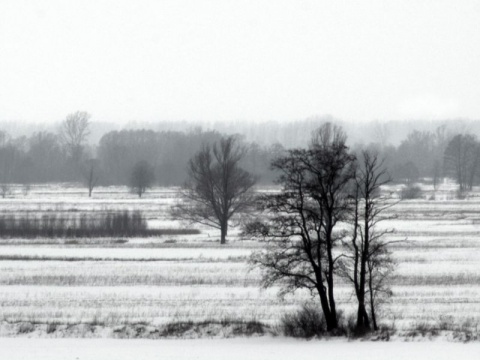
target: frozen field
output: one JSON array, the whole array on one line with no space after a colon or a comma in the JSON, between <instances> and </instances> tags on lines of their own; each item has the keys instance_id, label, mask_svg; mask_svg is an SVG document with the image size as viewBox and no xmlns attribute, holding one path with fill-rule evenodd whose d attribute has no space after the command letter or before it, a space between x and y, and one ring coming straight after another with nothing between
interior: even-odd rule
<instances>
[{"instance_id":1,"label":"frozen field","mask_svg":"<svg viewBox=\"0 0 480 360\"><path fill-rule=\"evenodd\" d=\"M29 359L34 354L36 360L72 360L79 359L86 360L109 359L124 360L128 359L145 360L167 359L184 360L222 360L226 359L239 360L268 360L291 359L316 360L320 358L337 359L376 360L386 359L393 360L410 360L414 359L431 360L449 360L453 359L476 360L480 352L480 343L465 344L441 342L399 342L393 343L375 342L317 341L302 341L280 338L235 339L167 340L154 341L146 340L134 340L124 341L109 339L26 339L19 338L7 339L0 339L0 358L12 360Z\"/></svg>"},{"instance_id":2,"label":"frozen field","mask_svg":"<svg viewBox=\"0 0 480 360\"><path fill-rule=\"evenodd\" d=\"M144 324L151 326L184 321L256 321L275 326L283 313L291 311L309 299L309 294L301 293L280 299L275 288L265 290L259 289L259 272L250 269L247 261L251 252L262 247L261 243L240 237L238 229L232 229L227 246L218 245L218 233L212 229L200 227L200 235L171 235L154 238L100 239L0 239L0 330L2 336L55 336L55 332L47 333L28 328L19 334L7 325L21 323L63 325L85 323L113 328L127 324ZM447 187L437 195L438 200L415 200L403 201L393 208L398 218L383 225L397 230L390 238L404 241L393 245L392 250L398 265L393 282L394 297L382 308L382 322L402 330L407 330L419 324L448 321L475 327L480 321L480 196L464 200L453 200ZM13 214L79 213L119 210L141 210L153 228L180 228L188 225L171 220L168 210L176 200L177 190L173 188L156 188L141 199L118 187L96 189L91 199L87 197L84 189L58 186L33 187L28 195L17 193L14 197L0 200L0 213ZM349 284L339 284L336 289L339 306L347 317L353 310L353 296ZM85 337L112 336L112 333L84 333Z\"/></svg>"}]
</instances>

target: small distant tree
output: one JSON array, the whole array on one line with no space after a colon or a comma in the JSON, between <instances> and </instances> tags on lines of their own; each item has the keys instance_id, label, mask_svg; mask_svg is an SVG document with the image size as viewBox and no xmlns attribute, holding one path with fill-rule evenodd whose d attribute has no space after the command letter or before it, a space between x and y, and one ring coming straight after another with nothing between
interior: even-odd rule
<instances>
[{"instance_id":1,"label":"small distant tree","mask_svg":"<svg viewBox=\"0 0 480 360\"><path fill-rule=\"evenodd\" d=\"M152 166L146 161L140 161L136 163L131 172L130 181L130 186L131 190L135 193L141 198L145 191L152 186L155 180L154 170Z\"/></svg>"},{"instance_id":2,"label":"small distant tree","mask_svg":"<svg viewBox=\"0 0 480 360\"><path fill-rule=\"evenodd\" d=\"M444 169L446 174L454 177L458 183L460 192L467 190L471 190L479 169L480 153L480 147L476 139L473 135L465 134L467 135L458 134L452 138L445 149L444 158Z\"/></svg>"},{"instance_id":3,"label":"small distant tree","mask_svg":"<svg viewBox=\"0 0 480 360\"><path fill-rule=\"evenodd\" d=\"M3 199L4 197L4 199L8 196L12 194L12 192L10 184L6 183L2 183L1 185L0 183L0 193Z\"/></svg>"},{"instance_id":4,"label":"small distant tree","mask_svg":"<svg viewBox=\"0 0 480 360\"><path fill-rule=\"evenodd\" d=\"M30 183L24 183L22 187L22 192L24 196L26 196L30 193L31 187Z\"/></svg>"},{"instance_id":5,"label":"small distant tree","mask_svg":"<svg viewBox=\"0 0 480 360\"><path fill-rule=\"evenodd\" d=\"M419 171L417 167L412 161L408 161L408 162L402 164L395 169L395 176L396 180L403 180L407 185L411 185L416 181L418 180L419 176Z\"/></svg>"},{"instance_id":6,"label":"small distant tree","mask_svg":"<svg viewBox=\"0 0 480 360\"><path fill-rule=\"evenodd\" d=\"M0 147L0 193L3 199L5 198L13 193L11 184L13 181L16 169L18 165L20 155L18 149L12 144L8 140L8 136L5 132L0 132L0 143L2 144Z\"/></svg>"},{"instance_id":7,"label":"small distant tree","mask_svg":"<svg viewBox=\"0 0 480 360\"><path fill-rule=\"evenodd\" d=\"M90 134L90 121L91 115L83 111L78 111L68 115L62 123L60 128L59 135L61 142L65 148L69 157L74 165L78 165L82 159L84 147L87 139Z\"/></svg>"},{"instance_id":8,"label":"small distant tree","mask_svg":"<svg viewBox=\"0 0 480 360\"><path fill-rule=\"evenodd\" d=\"M239 145L236 137L231 136L222 139L212 146L206 145L189 161L188 170L188 179L181 192L184 202L174 208L172 214L176 218L198 223L219 229L221 233L220 243L225 244L230 219L236 214L244 212L251 208L254 200L252 189L258 179L239 165L245 154L245 149Z\"/></svg>"},{"instance_id":9,"label":"small distant tree","mask_svg":"<svg viewBox=\"0 0 480 360\"><path fill-rule=\"evenodd\" d=\"M438 190L439 184L440 186L441 174L441 167L440 162L438 159L434 161L433 169L432 174L433 172L433 185L434 191Z\"/></svg>"},{"instance_id":10,"label":"small distant tree","mask_svg":"<svg viewBox=\"0 0 480 360\"><path fill-rule=\"evenodd\" d=\"M89 159L85 164L83 172L84 178L84 182L88 190L89 197L91 197L93 189L98 183L100 176L100 171L99 164L98 160L94 159Z\"/></svg>"}]
</instances>

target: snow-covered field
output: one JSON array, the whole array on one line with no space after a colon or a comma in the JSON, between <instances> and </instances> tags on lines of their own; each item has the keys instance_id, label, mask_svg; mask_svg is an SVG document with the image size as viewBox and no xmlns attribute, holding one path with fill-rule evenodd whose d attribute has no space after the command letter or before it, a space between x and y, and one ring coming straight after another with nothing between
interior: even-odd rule
<instances>
[{"instance_id":1,"label":"snow-covered field","mask_svg":"<svg viewBox=\"0 0 480 360\"><path fill-rule=\"evenodd\" d=\"M110 339L46 339L0 338L0 358L12 360L28 359L43 360L97 360L101 359L130 360L149 360L164 359L187 360L195 359L202 360L222 360L226 359L237 360L273 360L290 359L315 360L319 359L392 360L450 360L454 359L477 360L480 354L480 343L471 343L465 344L446 342L397 342L393 343L377 342L351 342L335 340L323 341L303 341L281 338L262 338L167 340L154 341L148 340L133 340L125 341Z\"/></svg>"},{"instance_id":2,"label":"snow-covered field","mask_svg":"<svg viewBox=\"0 0 480 360\"><path fill-rule=\"evenodd\" d=\"M115 239L77 239L73 242L62 239L0 239L0 324L24 323L39 324L99 324L112 327L128 324L142 323L154 326L171 322L192 321L252 320L275 325L284 313L292 311L310 298L308 294L300 293L279 299L276 288L265 290L259 288L259 273L248 266L249 253L262 247L261 243L240 237L238 229L232 229L227 246L218 245L218 231L200 226L200 235L167 235L157 238L135 238L122 241ZM480 322L480 198L476 196L463 200L449 199L450 190L446 186L433 201L430 193L425 199L402 201L392 209L399 217L383 226L397 230L390 238L404 241L392 245L392 252L398 265L393 280L393 298L382 308L382 322L404 331L418 324L447 321L474 326ZM0 213L11 214L32 213L39 214L68 212L74 214L120 210L141 210L151 225L158 228L175 228L189 226L171 219L168 210L177 199L177 188L156 188L141 199L120 187L98 188L90 199L83 188L56 186L33 186L29 194L18 193L12 198L0 199ZM339 306L347 316L353 312L353 295L349 284L341 283L336 289ZM26 331L21 336L54 336ZM3 335L16 335L2 330Z\"/></svg>"}]
</instances>

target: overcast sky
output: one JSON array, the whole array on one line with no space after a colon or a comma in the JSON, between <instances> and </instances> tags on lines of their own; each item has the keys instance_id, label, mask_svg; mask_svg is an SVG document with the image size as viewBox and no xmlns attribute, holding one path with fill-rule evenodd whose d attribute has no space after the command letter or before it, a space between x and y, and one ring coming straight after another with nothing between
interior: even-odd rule
<instances>
[{"instance_id":1,"label":"overcast sky","mask_svg":"<svg viewBox=\"0 0 480 360\"><path fill-rule=\"evenodd\" d=\"M167 120L291 120L326 114L345 120L374 120L423 118L434 119L458 117L480 119L480 1L402 0L354 1L239 1L83 0L79 1L57 0L42 1L0 0L0 121L58 121L77 109L91 112L93 121Z\"/></svg>"}]
</instances>

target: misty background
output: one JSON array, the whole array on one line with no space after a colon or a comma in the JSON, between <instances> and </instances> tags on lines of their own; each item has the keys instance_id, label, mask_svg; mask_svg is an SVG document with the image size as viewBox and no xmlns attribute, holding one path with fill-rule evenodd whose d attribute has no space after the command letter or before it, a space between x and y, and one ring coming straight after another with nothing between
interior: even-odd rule
<instances>
[{"instance_id":1,"label":"misty background","mask_svg":"<svg viewBox=\"0 0 480 360\"><path fill-rule=\"evenodd\" d=\"M432 120L349 123L329 117L314 117L302 121L286 122L166 122L146 123L134 122L127 124L98 123L88 118L85 136L76 146L75 155L71 150L71 144L63 137L62 123L38 125L4 124L0 133L0 184L24 184L54 182L88 182L89 171L95 164L95 175L101 185L129 185L132 170L137 163L145 161L153 168L155 179L154 184L163 186L182 185L186 179L187 163L203 145L212 144L227 135L236 135L246 151L242 164L245 169L259 177L259 184L272 184L277 176L270 168L272 160L282 154L285 149L307 147L313 130L327 122L331 122L344 128L348 137L347 143L352 151L371 148L379 152L394 181L410 183L421 178L431 179L451 175L445 167L445 150L456 135L473 135L473 149L478 148L475 135L480 133L480 122L467 120L430 121ZM476 183L480 180L480 173L471 179ZM476 163L478 156L473 156L471 161Z\"/></svg>"},{"instance_id":2,"label":"misty background","mask_svg":"<svg viewBox=\"0 0 480 360\"><path fill-rule=\"evenodd\" d=\"M222 136L236 134L248 150L243 166L260 177L260 184L271 184L275 176L270 169L270 161L284 149L307 146L312 131L327 121L344 127L350 148L375 147L385 159L394 180L403 181L447 175L444 164L445 148L456 134L480 135L480 66L479 2L471 0L456 2L442 0L368 1L247 1L232 2L216 0L200 1L109 0L61 1L4 0L0 5L0 183L84 182L88 167L98 169L99 182L104 185L128 184L131 170L138 161L148 161L153 168L157 185L181 185L185 179L187 162L203 144L215 142ZM60 135L61 124L68 115L82 110L91 115L87 135L81 144L81 156L72 157Z\"/></svg>"}]
</instances>

